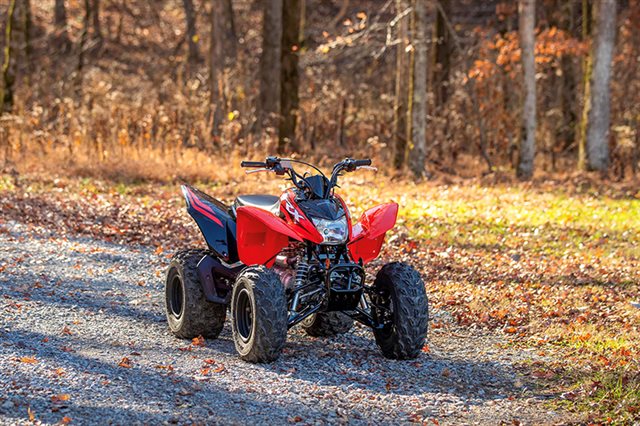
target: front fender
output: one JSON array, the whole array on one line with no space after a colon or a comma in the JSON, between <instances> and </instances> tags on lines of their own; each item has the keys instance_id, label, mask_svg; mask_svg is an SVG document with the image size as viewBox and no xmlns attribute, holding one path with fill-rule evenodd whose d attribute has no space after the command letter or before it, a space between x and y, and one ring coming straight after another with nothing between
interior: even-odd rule
<instances>
[{"instance_id":1,"label":"front fender","mask_svg":"<svg viewBox=\"0 0 640 426\"><path fill-rule=\"evenodd\" d=\"M255 207L245 206L237 208L236 212L237 220L237 242L239 258L245 265L264 264L269 267L272 265L276 255L285 247L289 244L290 238L300 241L303 240L296 232L289 227L285 221L269 212Z\"/></svg>"},{"instance_id":2,"label":"front fender","mask_svg":"<svg viewBox=\"0 0 640 426\"><path fill-rule=\"evenodd\" d=\"M381 249L387 232L394 227L397 219L398 207L398 203L386 203L372 208L364 212L357 223L353 226L350 240L348 244L349 251L353 260L357 261L362 260L363 263L367 263L376 258Z\"/></svg>"}]
</instances>

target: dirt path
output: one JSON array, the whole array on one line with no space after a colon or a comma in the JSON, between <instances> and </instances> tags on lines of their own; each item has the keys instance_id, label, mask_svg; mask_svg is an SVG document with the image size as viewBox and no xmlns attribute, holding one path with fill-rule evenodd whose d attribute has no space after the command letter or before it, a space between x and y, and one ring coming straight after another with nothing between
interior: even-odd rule
<instances>
[{"instance_id":1,"label":"dirt path","mask_svg":"<svg viewBox=\"0 0 640 426\"><path fill-rule=\"evenodd\" d=\"M27 423L30 416L45 423L56 423L64 419L79 424L191 423L276 424L291 422L318 424L347 422L352 424L381 423L393 424L436 420L440 424L550 424L566 422L566 415L548 410L543 396L516 372L515 364L538 356L533 352L500 349L504 341L497 335L456 329L447 319L446 311L432 313L448 326L430 332L429 348L416 361L389 361L380 355L368 330L360 326L344 336L330 339L312 338L295 329L290 334L283 356L271 365L253 365L240 361L235 354L228 323L220 338L200 346L169 336L164 317L163 280L167 257L148 247L133 247L83 239L59 239L11 222L0 226L0 311L0 423Z\"/></svg>"}]
</instances>

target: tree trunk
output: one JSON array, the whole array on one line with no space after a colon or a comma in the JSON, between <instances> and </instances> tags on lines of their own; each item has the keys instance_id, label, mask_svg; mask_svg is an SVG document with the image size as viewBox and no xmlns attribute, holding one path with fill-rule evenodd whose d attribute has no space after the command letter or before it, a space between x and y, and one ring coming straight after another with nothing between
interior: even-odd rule
<instances>
[{"instance_id":1,"label":"tree trunk","mask_svg":"<svg viewBox=\"0 0 640 426\"><path fill-rule=\"evenodd\" d=\"M433 31L434 33L434 40L432 82L432 86L435 97L435 102L438 107L446 103L448 99L448 88L450 64L450 58L453 52L453 48L450 34L446 27L446 19L450 19L451 15L451 0L440 0L437 9L437 14Z\"/></svg>"},{"instance_id":2,"label":"tree trunk","mask_svg":"<svg viewBox=\"0 0 640 426\"><path fill-rule=\"evenodd\" d=\"M235 21L232 4L232 0L223 0L223 22L225 29L225 43L224 54L228 63L235 63L237 56L237 37L235 25ZM276 3L281 3L282 0L275 0ZM273 3L273 0L268 1L264 3Z\"/></svg>"},{"instance_id":3,"label":"tree trunk","mask_svg":"<svg viewBox=\"0 0 640 426\"><path fill-rule=\"evenodd\" d=\"M282 25L283 12L282 9L282 0L273 0L268 2L263 2L263 30L262 51L260 65L260 95L259 130L265 127L277 126L278 122L277 118L279 113L281 90L280 81L281 59Z\"/></svg>"},{"instance_id":4,"label":"tree trunk","mask_svg":"<svg viewBox=\"0 0 640 426\"><path fill-rule=\"evenodd\" d=\"M589 112L591 105L591 87L590 83L592 71L592 52L588 52L583 62L583 104L581 120L578 132L578 170L586 170L586 149L587 127ZM591 8L589 5L589 0L582 0L582 40L585 41L590 37L591 31Z\"/></svg>"},{"instance_id":5,"label":"tree trunk","mask_svg":"<svg viewBox=\"0 0 640 426\"><path fill-rule=\"evenodd\" d=\"M591 87L591 107L588 116L586 145L589 169L603 172L607 170L609 163L609 149L608 145L610 121L610 90L609 86L612 68L612 59L615 46L616 26L616 0L598 0L597 5L597 12L593 54L593 70L590 81Z\"/></svg>"},{"instance_id":6,"label":"tree trunk","mask_svg":"<svg viewBox=\"0 0 640 426\"><path fill-rule=\"evenodd\" d=\"M13 104L13 91L14 77L11 72L11 61L12 51L11 47L12 37L12 29L16 4L16 0L10 0L9 7L7 13L5 31L5 35L4 56L2 68L2 87L0 87L0 115L7 111L11 111Z\"/></svg>"},{"instance_id":7,"label":"tree trunk","mask_svg":"<svg viewBox=\"0 0 640 426\"><path fill-rule=\"evenodd\" d=\"M211 0L211 15L210 19L211 25L210 56L209 76L210 92L210 112L211 134L214 139L214 146L218 144L224 108L224 101L223 86L221 78L224 67L224 61L222 49L222 33L221 22L222 13L221 2L218 0Z\"/></svg>"},{"instance_id":8,"label":"tree trunk","mask_svg":"<svg viewBox=\"0 0 640 426\"><path fill-rule=\"evenodd\" d=\"M279 133L278 153L296 150L295 135L299 103L299 72L298 67L301 36L300 32L301 16L301 0L283 0L283 16L282 20L283 28L281 46L281 102L280 106L281 112L281 117Z\"/></svg>"},{"instance_id":9,"label":"tree trunk","mask_svg":"<svg viewBox=\"0 0 640 426\"><path fill-rule=\"evenodd\" d=\"M524 84L523 83L525 93L522 116L522 130L517 176L521 179L531 179L534 169L535 145L536 119L536 93L535 70L535 59L534 55L535 41L534 31L535 23L535 0L519 0L519 27L522 56Z\"/></svg>"},{"instance_id":10,"label":"tree trunk","mask_svg":"<svg viewBox=\"0 0 640 426\"><path fill-rule=\"evenodd\" d=\"M91 9L92 16L93 36L97 41L100 46L103 42L103 36L101 31L100 14L100 0L92 0L92 11Z\"/></svg>"},{"instance_id":11,"label":"tree trunk","mask_svg":"<svg viewBox=\"0 0 640 426\"><path fill-rule=\"evenodd\" d=\"M83 27L80 39L79 47L78 52L78 57L76 74L76 91L79 99L82 93L83 79L83 74L85 55L87 47L88 34L89 30L91 14L91 7L90 0L84 0L84 6L85 10Z\"/></svg>"},{"instance_id":12,"label":"tree trunk","mask_svg":"<svg viewBox=\"0 0 640 426\"><path fill-rule=\"evenodd\" d=\"M408 94L407 83L409 60L409 56L407 52L408 41L407 36L408 23L406 16L399 17L409 8L407 0L396 0L396 14L399 18L397 24L397 38L399 41L396 48L396 65L395 88L393 132L393 166L398 170L402 168L405 163L407 142L408 138L407 131L407 116Z\"/></svg>"},{"instance_id":13,"label":"tree trunk","mask_svg":"<svg viewBox=\"0 0 640 426\"><path fill-rule=\"evenodd\" d=\"M188 58L190 63L196 63L200 60L200 56L198 46L198 39L196 27L196 18L194 6L192 0L183 0L186 23L186 36L188 44Z\"/></svg>"},{"instance_id":14,"label":"tree trunk","mask_svg":"<svg viewBox=\"0 0 640 426\"><path fill-rule=\"evenodd\" d=\"M23 43L26 73L25 78L25 84L29 86L31 73L33 72L32 49L31 31L32 25L32 17L31 4L30 0L22 0L22 15L21 17L22 21Z\"/></svg>"},{"instance_id":15,"label":"tree trunk","mask_svg":"<svg viewBox=\"0 0 640 426\"><path fill-rule=\"evenodd\" d=\"M56 31L55 39L59 50L64 53L69 52L71 45L68 35L67 28L67 20L66 9L64 0L55 0L54 15L54 24Z\"/></svg>"},{"instance_id":16,"label":"tree trunk","mask_svg":"<svg viewBox=\"0 0 640 426\"><path fill-rule=\"evenodd\" d=\"M409 166L415 179L419 179L423 177L425 170L426 146L427 96L428 61L427 52L427 0L412 0L412 8L412 30L411 34L413 50L413 64L411 88L412 88L410 107L411 114L408 118L411 122L411 141L409 145Z\"/></svg>"}]
</instances>

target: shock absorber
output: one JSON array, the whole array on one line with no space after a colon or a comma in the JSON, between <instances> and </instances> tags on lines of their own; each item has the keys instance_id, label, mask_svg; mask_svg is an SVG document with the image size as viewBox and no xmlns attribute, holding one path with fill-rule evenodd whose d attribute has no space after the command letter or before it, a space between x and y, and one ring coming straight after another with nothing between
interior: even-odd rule
<instances>
[{"instance_id":1,"label":"shock absorber","mask_svg":"<svg viewBox=\"0 0 640 426\"><path fill-rule=\"evenodd\" d=\"M291 308L291 310L295 312L297 309L300 295L299 288L303 286L307 280L310 267L306 259L301 258L297 266L295 281L295 293Z\"/></svg>"}]
</instances>

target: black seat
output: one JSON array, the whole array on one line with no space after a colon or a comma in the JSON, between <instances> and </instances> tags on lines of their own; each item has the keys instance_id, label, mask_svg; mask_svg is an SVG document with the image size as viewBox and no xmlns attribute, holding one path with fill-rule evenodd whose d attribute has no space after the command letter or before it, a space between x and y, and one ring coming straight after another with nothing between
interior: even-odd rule
<instances>
[{"instance_id":1,"label":"black seat","mask_svg":"<svg viewBox=\"0 0 640 426\"><path fill-rule=\"evenodd\" d=\"M235 214L235 208L243 206L249 206L259 208L270 212L275 215L279 215L279 210L280 200L278 196L268 195L253 194L249 195L242 195L237 197L234 202L233 207L233 211Z\"/></svg>"}]
</instances>

